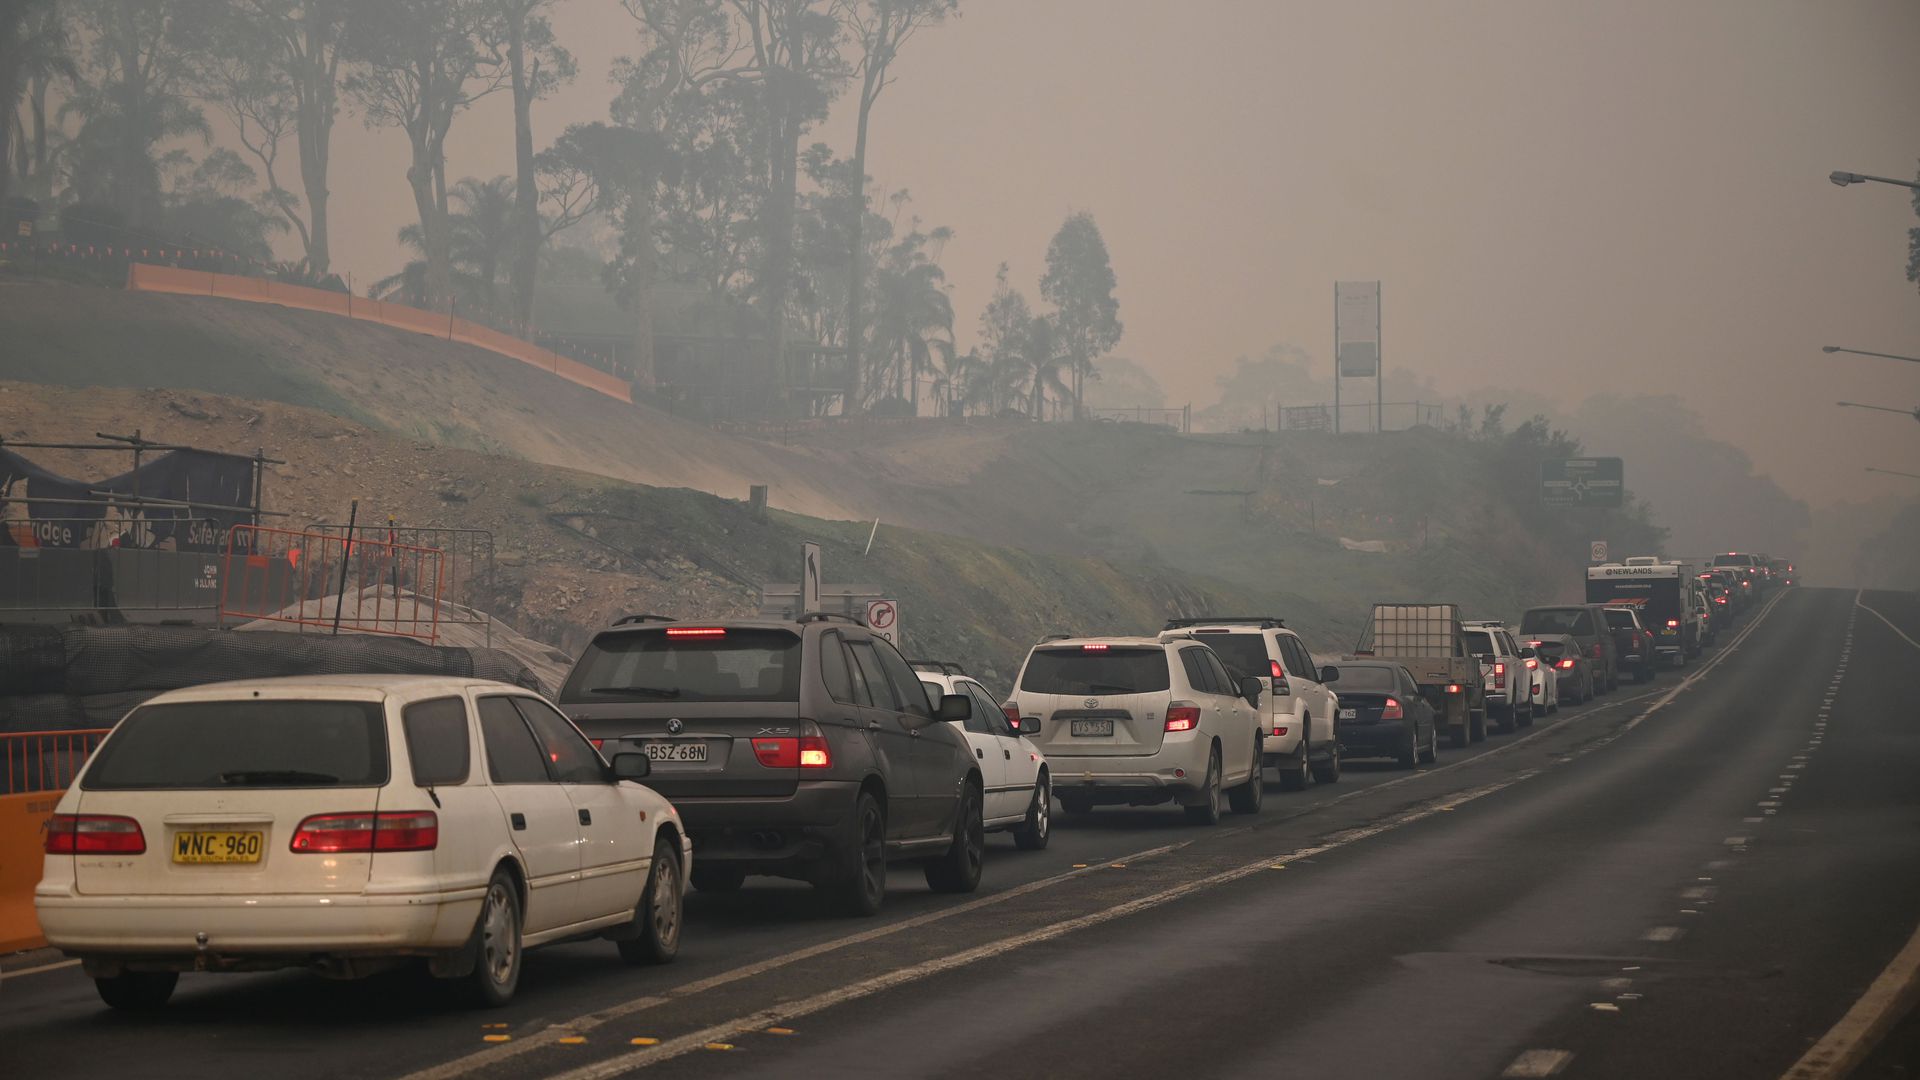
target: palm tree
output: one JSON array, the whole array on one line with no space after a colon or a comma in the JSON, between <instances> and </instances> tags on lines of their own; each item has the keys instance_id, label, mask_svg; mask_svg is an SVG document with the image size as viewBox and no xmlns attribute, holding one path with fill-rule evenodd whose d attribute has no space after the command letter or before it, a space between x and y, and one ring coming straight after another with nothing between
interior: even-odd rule
<instances>
[{"instance_id":1,"label":"palm tree","mask_svg":"<svg viewBox=\"0 0 1920 1080\"><path fill-rule=\"evenodd\" d=\"M1022 350L1017 356L1020 366L1016 369L1019 385L1025 388L1029 398L1028 416L1037 420L1045 420L1044 411L1050 392L1055 399L1070 395L1066 375L1071 366L1072 360L1059 336L1056 325L1050 317L1040 316L1032 319L1028 325Z\"/></svg>"},{"instance_id":2,"label":"palm tree","mask_svg":"<svg viewBox=\"0 0 1920 1080\"><path fill-rule=\"evenodd\" d=\"M502 175L486 182L470 177L459 180L448 192L454 208L449 215L455 304L470 311L496 309L498 278L509 252L513 236L514 179ZM372 298L399 301L414 306L427 306L424 233L416 222L398 229L398 240L418 256L397 273L374 283L368 292Z\"/></svg>"},{"instance_id":3,"label":"palm tree","mask_svg":"<svg viewBox=\"0 0 1920 1080\"><path fill-rule=\"evenodd\" d=\"M864 358L873 365L874 374L889 376L893 396L910 401L917 416L919 376L935 368L933 359L936 349L951 356L954 314L943 270L924 253L929 236L915 231L888 250L875 271L873 293L875 308L870 322L872 337ZM866 378L870 399L888 386L882 378Z\"/></svg>"}]
</instances>

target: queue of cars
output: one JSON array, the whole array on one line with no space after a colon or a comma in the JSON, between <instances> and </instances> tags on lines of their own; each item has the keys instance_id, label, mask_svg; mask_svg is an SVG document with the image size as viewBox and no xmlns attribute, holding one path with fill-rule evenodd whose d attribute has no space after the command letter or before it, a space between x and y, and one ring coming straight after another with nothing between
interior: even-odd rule
<instances>
[{"instance_id":1,"label":"queue of cars","mask_svg":"<svg viewBox=\"0 0 1920 1080\"><path fill-rule=\"evenodd\" d=\"M1008 831L1023 851L1048 846L1054 801L1071 817L1105 806L1175 804L1195 825L1261 811L1269 768L1286 790L1339 781L1345 758L1384 757L1407 769L1437 760L1443 730L1455 746L1530 724L1539 716L1616 689L1624 673L1650 679L1663 644L1640 616L1659 605L1536 606L1516 626L1460 620L1452 605L1378 605L1364 648L1326 665L1276 616L1216 616L1170 620L1156 636L1055 636L1032 646L1004 698L954 663L910 660L858 618L814 612L796 618L688 622L650 615L626 616L593 637L552 702L531 691L481 680L420 676L337 676L224 683L163 694L134 709L103 741L55 808L35 902L47 941L80 960L110 1007L134 1011L164 1006L182 971L248 971L297 966L344 979L416 962L486 1006L512 999L526 947L602 937L629 963L669 962L679 950L683 888L731 893L755 875L806 881L843 913L871 916L883 905L889 864L914 863L934 891L972 893L981 881L987 831ZM1698 576L1656 561L1630 580L1677 581L1684 602L1667 626L1699 619L1697 634L1673 634L1678 657L1788 574L1761 558L1723 556Z\"/></svg>"}]
</instances>

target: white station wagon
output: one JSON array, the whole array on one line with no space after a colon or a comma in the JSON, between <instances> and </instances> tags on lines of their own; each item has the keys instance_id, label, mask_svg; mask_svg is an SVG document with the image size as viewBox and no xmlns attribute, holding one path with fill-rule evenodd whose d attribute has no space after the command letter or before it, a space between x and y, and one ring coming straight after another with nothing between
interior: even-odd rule
<instances>
[{"instance_id":1,"label":"white station wagon","mask_svg":"<svg viewBox=\"0 0 1920 1080\"><path fill-rule=\"evenodd\" d=\"M47 829L44 878L34 893L39 922L49 943L82 960L105 1002L118 1009L156 1009L168 1000L182 971L237 971L300 967L347 979L422 957L437 977L462 980L480 1005L503 1005L516 990L524 947L594 934L614 940L629 963L665 962L676 954L691 850L673 806L637 781L649 773L644 755L620 754L611 767L569 721L538 695L516 687L469 679L410 676L331 676L222 683L162 694L132 711L102 743L60 801Z\"/></svg>"}]
</instances>

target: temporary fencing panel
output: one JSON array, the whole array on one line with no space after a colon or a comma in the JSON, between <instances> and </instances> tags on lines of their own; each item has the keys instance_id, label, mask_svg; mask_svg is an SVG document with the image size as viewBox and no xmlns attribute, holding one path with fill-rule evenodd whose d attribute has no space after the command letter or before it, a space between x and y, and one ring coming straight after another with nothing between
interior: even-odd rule
<instances>
[{"instance_id":1,"label":"temporary fencing panel","mask_svg":"<svg viewBox=\"0 0 1920 1080\"><path fill-rule=\"evenodd\" d=\"M230 531L223 569L220 608L221 620L263 620L330 629L337 626L358 632L419 638L431 643L437 638L444 573L442 550L336 533L239 526Z\"/></svg>"},{"instance_id":2,"label":"temporary fencing panel","mask_svg":"<svg viewBox=\"0 0 1920 1080\"><path fill-rule=\"evenodd\" d=\"M45 943L35 916L31 895L43 870L43 833L46 820L53 811L63 790L106 732L105 731L34 732L0 736L0 954L40 946Z\"/></svg>"},{"instance_id":3,"label":"temporary fencing panel","mask_svg":"<svg viewBox=\"0 0 1920 1080\"><path fill-rule=\"evenodd\" d=\"M372 322L477 347L524 363L618 400L631 403L631 390L627 381L469 320L382 301L353 297L349 294L255 278L135 263L129 268L128 289L139 291L208 296L271 304Z\"/></svg>"}]
</instances>

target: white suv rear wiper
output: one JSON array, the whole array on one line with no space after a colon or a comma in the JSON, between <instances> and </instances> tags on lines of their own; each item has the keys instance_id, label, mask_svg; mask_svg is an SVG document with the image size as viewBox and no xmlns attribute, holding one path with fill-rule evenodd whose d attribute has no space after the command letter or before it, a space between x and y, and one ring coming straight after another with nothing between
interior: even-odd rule
<instances>
[{"instance_id":1,"label":"white suv rear wiper","mask_svg":"<svg viewBox=\"0 0 1920 1080\"><path fill-rule=\"evenodd\" d=\"M640 686L605 686L591 688L586 692L596 694L626 694L664 698L677 698L681 696L681 690L677 688L667 688Z\"/></svg>"}]
</instances>

